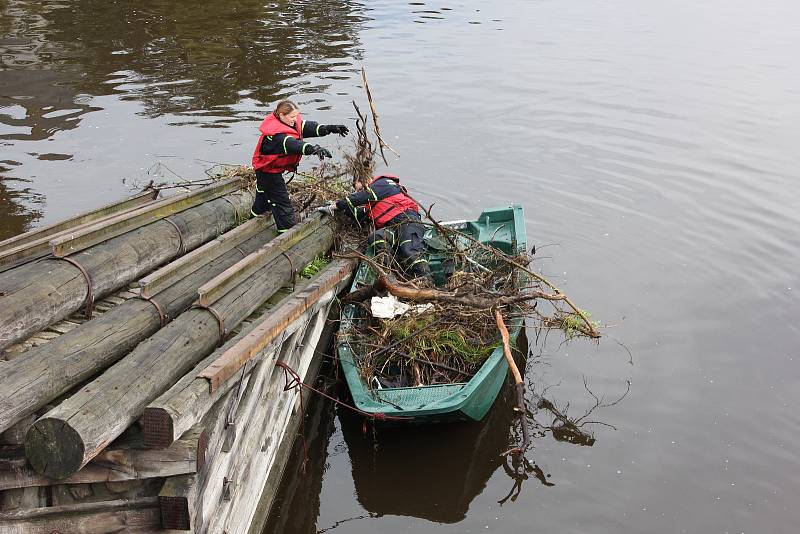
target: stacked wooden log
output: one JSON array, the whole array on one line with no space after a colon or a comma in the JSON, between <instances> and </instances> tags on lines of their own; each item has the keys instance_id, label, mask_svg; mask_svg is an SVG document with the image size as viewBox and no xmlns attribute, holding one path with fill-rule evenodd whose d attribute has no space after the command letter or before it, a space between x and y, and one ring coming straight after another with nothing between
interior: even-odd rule
<instances>
[{"instance_id":1,"label":"stacked wooden log","mask_svg":"<svg viewBox=\"0 0 800 534\"><path fill-rule=\"evenodd\" d=\"M317 213L278 237L268 219L257 218L237 226L253 198L238 185L185 195L175 204L152 200L155 210L141 203L99 220L79 220L73 229L58 227L52 255L41 258L41 236L28 241L36 243L35 259L0 272L0 357L0 532L146 532L172 528L204 532L247 532L267 480L276 486L294 430L299 420L299 393L284 390L283 370L274 365L279 359L310 379L320 358L317 348L334 295L345 286L353 269L352 262L334 262L308 282L298 282L297 271L330 248L334 234ZM58 253L72 251L66 262L57 260ZM87 316L80 308L87 305L93 307ZM24 242L12 248L19 254Z\"/></svg>"}]
</instances>

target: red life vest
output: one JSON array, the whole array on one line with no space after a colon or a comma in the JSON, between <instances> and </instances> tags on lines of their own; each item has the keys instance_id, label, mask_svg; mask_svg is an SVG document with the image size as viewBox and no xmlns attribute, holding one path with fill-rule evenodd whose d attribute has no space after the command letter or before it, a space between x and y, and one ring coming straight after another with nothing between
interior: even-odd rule
<instances>
[{"instance_id":1,"label":"red life vest","mask_svg":"<svg viewBox=\"0 0 800 534\"><path fill-rule=\"evenodd\" d=\"M301 158L301 154L261 154L260 151L265 136L273 136L282 133L302 141L302 116L298 113L294 127L289 126L280 121L273 112L266 116L259 128L261 133L252 158L252 164L254 169L269 173L277 173L296 170Z\"/></svg>"},{"instance_id":2,"label":"red life vest","mask_svg":"<svg viewBox=\"0 0 800 534\"><path fill-rule=\"evenodd\" d=\"M392 220L396 216L407 211L413 211L419 214L419 206L410 197L405 194L405 188L399 185L399 177L392 175L379 175L374 177L370 184L381 178L386 178L393 181L401 188L402 192L374 201L370 201L364 206L365 212L369 218L373 220L376 228L380 229Z\"/></svg>"}]
</instances>

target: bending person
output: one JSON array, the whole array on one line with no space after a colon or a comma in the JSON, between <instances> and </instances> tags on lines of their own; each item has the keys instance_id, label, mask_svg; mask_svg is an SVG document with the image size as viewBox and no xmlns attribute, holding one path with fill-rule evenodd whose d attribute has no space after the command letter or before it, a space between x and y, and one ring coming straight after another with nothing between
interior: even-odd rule
<instances>
[{"instance_id":1,"label":"bending person","mask_svg":"<svg viewBox=\"0 0 800 534\"><path fill-rule=\"evenodd\" d=\"M305 142L304 138L323 136L334 133L344 136L349 132L345 125L321 125L312 121L304 121L296 104L289 100L284 100L278 103L274 111L265 117L259 128L261 133L251 161L257 176L255 201L251 209L252 216L259 216L271 211L275 221L278 232L282 232L295 225L295 213L290 201L283 175L284 171L295 171L303 155L318 155L320 159L332 157L331 153L323 147Z\"/></svg>"},{"instance_id":2,"label":"bending person","mask_svg":"<svg viewBox=\"0 0 800 534\"><path fill-rule=\"evenodd\" d=\"M412 278L432 278L427 260L424 256L425 248L424 238L425 228L422 223L417 203L407 195L406 189L400 185L398 177L386 174L377 176L366 186L356 179L353 184L355 192L348 196L318 209L332 216L336 210L345 210L359 221L365 218L372 220L376 229L368 238L368 246L372 246L376 256L383 252L392 252L405 272Z\"/></svg>"}]
</instances>

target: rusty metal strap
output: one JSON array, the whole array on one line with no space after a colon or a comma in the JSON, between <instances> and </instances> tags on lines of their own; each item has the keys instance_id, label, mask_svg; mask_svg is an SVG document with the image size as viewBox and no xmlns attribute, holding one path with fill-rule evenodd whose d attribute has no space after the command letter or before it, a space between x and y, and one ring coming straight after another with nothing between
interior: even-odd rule
<instances>
[{"instance_id":1,"label":"rusty metal strap","mask_svg":"<svg viewBox=\"0 0 800 534\"><path fill-rule=\"evenodd\" d=\"M166 325L168 321L168 317L165 313L162 306L155 300L153 296L147 297L140 295L137 297L152 304L156 310L159 316L160 324L161 329Z\"/></svg>"},{"instance_id":2,"label":"rusty metal strap","mask_svg":"<svg viewBox=\"0 0 800 534\"><path fill-rule=\"evenodd\" d=\"M54 258L52 259L60 259L69 263L78 269L84 277L87 284L87 293L85 301L85 315L87 319L91 319L94 304L93 283L90 275L82 265L72 258L64 256L66 257Z\"/></svg>"},{"instance_id":3,"label":"rusty metal strap","mask_svg":"<svg viewBox=\"0 0 800 534\"><path fill-rule=\"evenodd\" d=\"M286 251L281 251L281 255L285 257L289 263L291 271L292 291L295 289L298 272L290 256Z\"/></svg>"},{"instance_id":4,"label":"rusty metal strap","mask_svg":"<svg viewBox=\"0 0 800 534\"><path fill-rule=\"evenodd\" d=\"M186 251L184 238L183 234L181 230L175 222L168 218L161 219L173 226L177 233L179 238L179 247L177 256L181 256L185 254Z\"/></svg>"},{"instance_id":5,"label":"rusty metal strap","mask_svg":"<svg viewBox=\"0 0 800 534\"><path fill-rule=\"evenodd\" d=\"M224 343L227 334L224 323L224 319L219 312L210 306L205 306L201 304L194 304L192 308L202 309L210 312L217 322L219 327L219 334L218 347L221 347Z\"/></svg>"}]
</instances>

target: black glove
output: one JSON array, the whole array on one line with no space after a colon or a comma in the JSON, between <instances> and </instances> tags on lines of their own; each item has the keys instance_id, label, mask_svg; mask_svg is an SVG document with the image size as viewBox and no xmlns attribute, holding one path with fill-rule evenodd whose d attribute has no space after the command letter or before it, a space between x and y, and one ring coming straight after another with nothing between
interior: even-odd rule
<instances>
[{"instance_id":1,"label":"black glove","mask_svg":"<svg viewBox=\"0 0 800 534\"><path fill-rule=\"evenodd\" d=\"M327 128L328 133L335 133L341 136L345 136L349 133L349 129L344 125L328 125Z\"/></svg>"},{"instance_id":2,"label":"black glove","mask_svg":"<svg viewBox=\"0 0 800 534\"><path fill-rule=\"evenodd\" d=\"M332 154L328 150L324 148L319 145L313 145L311 148L311 154L316 155L322 160L327 157L328 158L332 158Z\"/></svg>"}]
</instances>

